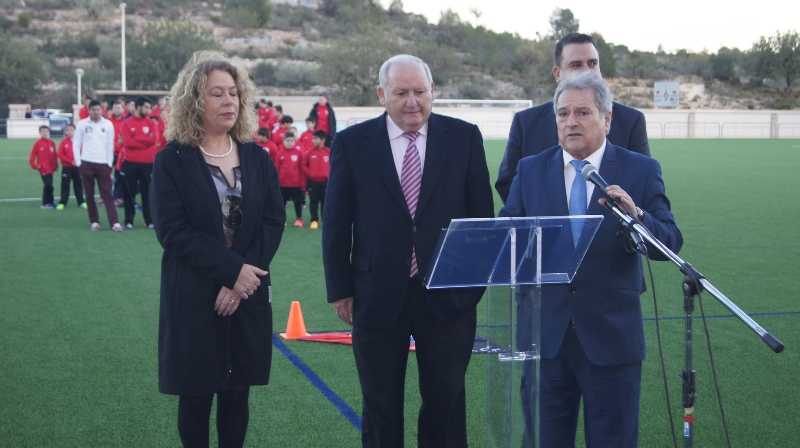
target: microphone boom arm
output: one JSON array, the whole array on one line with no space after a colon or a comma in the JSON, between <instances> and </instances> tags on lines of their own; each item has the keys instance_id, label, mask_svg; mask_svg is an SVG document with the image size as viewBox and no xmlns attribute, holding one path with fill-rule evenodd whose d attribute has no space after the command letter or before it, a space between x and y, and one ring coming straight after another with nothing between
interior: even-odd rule
<instances>
[{"instance_id":1,"label":"microphone boom arm","mask_svg":"<svg viewBox=\"0 0 800 448\"><path fill-rule=\"evenodd\" d=\"M698 286L706 291L738 318L748 327L759 336L762 341L775 353L783 352L784 347L783 343L768 332L739 307L690 264L681 258L657 238L644 226L623 211L614 202L606 202L606 206L614 213L624 226L637 234L644 240L675 264L682 273L694 281Z\"/></svg>"}]
</instances>

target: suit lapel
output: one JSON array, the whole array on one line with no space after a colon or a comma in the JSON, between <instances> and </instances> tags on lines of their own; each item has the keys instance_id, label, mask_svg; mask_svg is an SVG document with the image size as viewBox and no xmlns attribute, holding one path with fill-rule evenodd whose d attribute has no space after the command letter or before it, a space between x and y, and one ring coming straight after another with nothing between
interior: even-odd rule
<instances>
[{"instance_id":1,"label":"suit lapel","mask_svg":"<svg viewBox=\"0 0 800 448\"><path fill-rule=\"evenodd\" d=\"M429 201L436 188L438 182L443 176L443 172L446 162L446 148L444 132L438 125L439 121L435 115L431 114L428 121L428 131L420 197L416 215L419 216L421 212Z\"/></svg>"},{"instance_id":2,"label":"suit lapel","mask_svg":"<svg viewBox=\"0 0 800 448\"><path fill-rule=\"evenodd\" d=\"M556 207L551 214L555 216L564 216L569 215L569 211L566 196L564 172L564 163L562 150L559 146L559 150L555 151L548 161L548 165L546 171L546 180L543 184L547 187L546 197L555 198L550 203ZM537 188L535 184L532 188Z\"/></svg>"},{"instance_id":3,"label":"suit lapel","mask_svg":"<svg viewBox=\"0 0 800 448\"><path fill-rule=\"evenodd\" d=\"M606 148L600 166L600 175L607 181L609 185L619 184L619 167L617 161L617 154L616 147L607 141ZM587 209L587 214L602 214L606 209L597 202L603 195L598 187L595 186L589 205Z\"/></svg>"},{"instance_id":4,"label":"suit lapel","mask_svg":"<svg viewBox=\"0 0 800 448\"><path fill-rule=\"evenodd\" d=\"M384 113L381 118L375 122L376 126L373 130L370 144L368 148L373 151L375 164L392 198L409 213L401 188L400 182L394 162L391 145L389 139L386 120L386 113Z\"/></svg>"}]
</instances>

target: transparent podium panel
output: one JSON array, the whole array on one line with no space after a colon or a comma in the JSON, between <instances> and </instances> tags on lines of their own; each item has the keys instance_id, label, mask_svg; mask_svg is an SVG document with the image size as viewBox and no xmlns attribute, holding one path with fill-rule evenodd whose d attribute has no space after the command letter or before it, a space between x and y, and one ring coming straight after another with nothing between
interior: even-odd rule
<instances>
[{"instance_id":1,"label":"transparent podium panel","mask_svg":"<svg viewBox=\"0 0 800 448\"><path fill-rule=\"evenodd\" d=\"M541 314L542 284L571 283L603 219L600 215L577 216L469 219L452 220L448 228L443 230L424 280L429 289L489 286L476 336L476 345L486 360L486 446L499 448L538 447L540 342Z\"/></svg>"},{"instance_id":2,"label":"transparent podium panel","mask_svg":"<svg viewBox=\"0 0 800 448\"><path fill-rule=\"evenodd\" d=\"M538 447L538 437L540 338L541 286L532 286L502 287L490 288L484 303L484 324L478 328L478 339L485 344L480 350L486 354L486 446L496 448Z\"/></svg>"},{"instance_id":3,"label":"transparent podium panel","mask_svg":"<svg viewBox=\"0 0 800 448\"><path fill-rule=\"evenodd\" d=\"M600 214L575 216L543 217L485 218L452 220L448 228L442 231L425 279L428 289L441 288L487 286L504 286L561 283L569 283L574 276L603 218Z\"/></svg>"}]
</instances>

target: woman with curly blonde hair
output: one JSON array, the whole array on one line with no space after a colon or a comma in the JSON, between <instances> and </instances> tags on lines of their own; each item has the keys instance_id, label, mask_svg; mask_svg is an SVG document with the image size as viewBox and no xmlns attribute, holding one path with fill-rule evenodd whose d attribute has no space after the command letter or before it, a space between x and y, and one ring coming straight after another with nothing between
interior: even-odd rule
<instances>
[{"instance_id":1,"label":"woman with curly blonde hair","mask_svg":"<svg viewBox=\"0 0 800 448\"><path fill-rule=\"evenodd\" d=\"M213 396L217 394L217 428L220 447L241 447L244 443L249 415L249 386L267 384L271 362L271 306L269 265L278 248L284 227L285 215L276 172L266 152L249 140L255 123L253 112L249 106L254 87L246 72L220 57L209 58L193 58L181 72L170 94L172 99L167 132L168 144L155 160L152 188L153 215L158 239L163 248L159 329L159 388L162 393L178 395L178 427L181 440L186 447L207 447L209 443L209 418Z\"/></svg>"}]
</instances>

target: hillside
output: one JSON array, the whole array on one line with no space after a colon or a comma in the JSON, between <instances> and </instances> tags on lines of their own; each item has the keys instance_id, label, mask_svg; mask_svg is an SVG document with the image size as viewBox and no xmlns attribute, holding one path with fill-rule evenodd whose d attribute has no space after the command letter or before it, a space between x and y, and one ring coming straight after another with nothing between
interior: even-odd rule
<instances>
[{"instance_id":1,"label":"hillside","mask_svg":"<svg viewBox=\"0 0 800 448\"><path fill-rule=\"evenodd\" d=\"M184 0L135 0L127 2L128 89L167 89L190 52L201 49L217 49L249 68L262 95L315 95L327 91L339 105L375 104L373 90L378 64L392 53L407 52L419 55L431 64L440 98L532 99L536 102L546 100L554 88L550 75L552 42L544 37L533 42L507 33L497 33L462 22L455 13L444 13L438 24L429 24L422 16L404 13L397 2L386 11L370 0L312 1L319 9L273 3L266 13L232 8L228 3L197 2ZM0 1L0 30L20 42L41 65L41 78L24 99L38 107L66 107L75 100L75 68L85 69L84 86L86 90L120 88L120 13L116 3L104 0L41 0L15 1ZM602 65L618 99L637 107L653 107L652 86L655 79L678 79L681 83L681 107L745 109L797 107L798 99L747 75L742 67L736 67L737 77L727 82L714 77L711 65L715 54L658 54L631 52L625 46L606 43L600 35Z\"/></svg>"}]
</instances>

